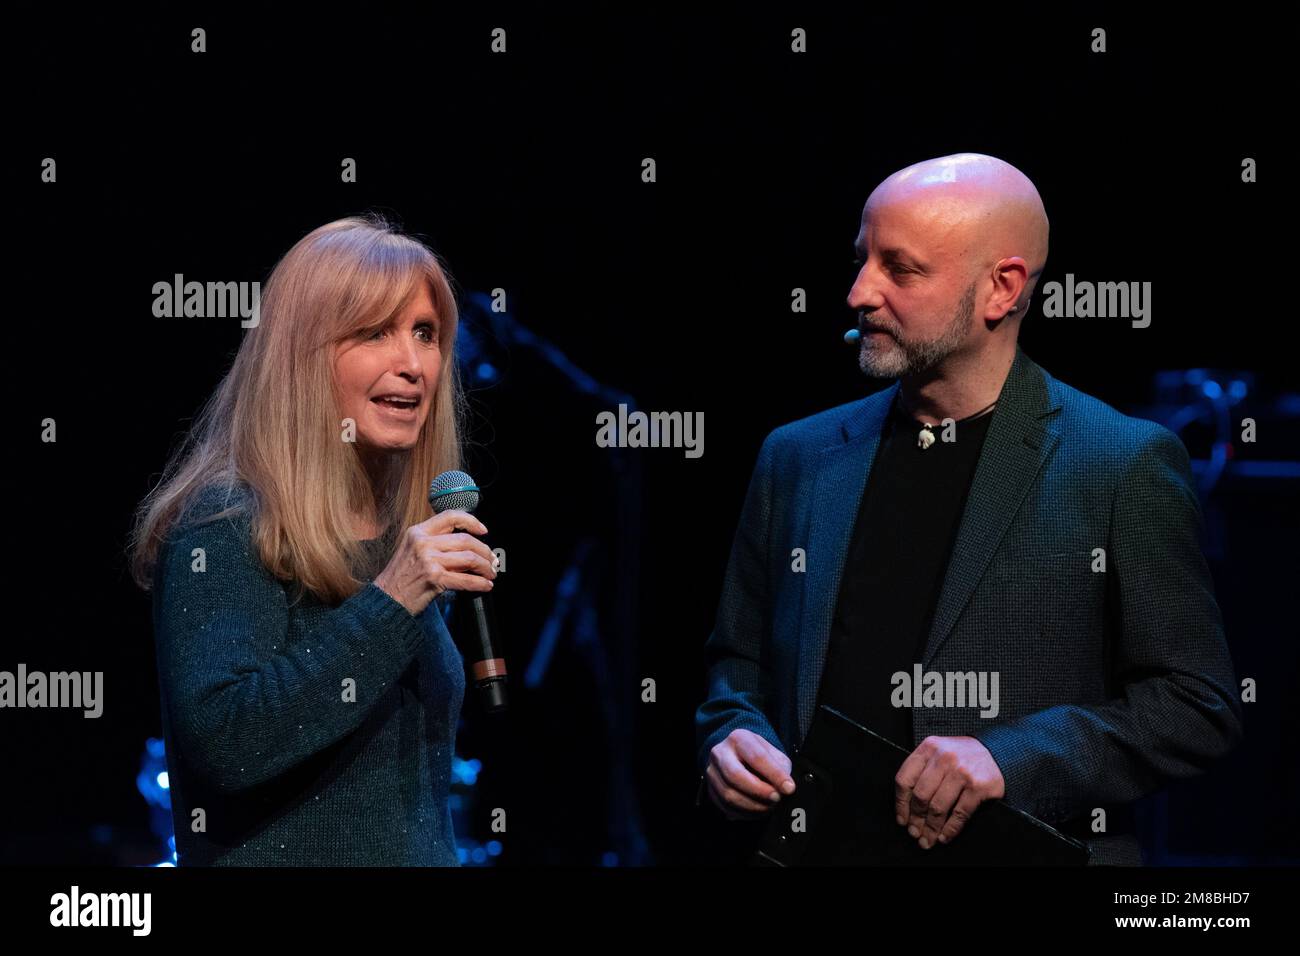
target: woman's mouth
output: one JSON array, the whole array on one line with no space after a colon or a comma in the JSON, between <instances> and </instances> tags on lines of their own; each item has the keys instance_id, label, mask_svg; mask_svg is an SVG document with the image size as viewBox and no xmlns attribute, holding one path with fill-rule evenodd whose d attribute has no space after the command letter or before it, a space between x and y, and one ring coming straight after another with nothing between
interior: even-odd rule
<instances>
[{"instance_id":1,"label":"woman's mouth","mask_svg":"<svg viewBox=\"0 0 1300 956\"><path fill-rule=\"evenodd\" d=\"M371 402L379 407L385 415L396 419L408 421L416 419L419 404L419 400L401 398L394 396L381 396L371 399Z\"/></svg>"}]
</instances>

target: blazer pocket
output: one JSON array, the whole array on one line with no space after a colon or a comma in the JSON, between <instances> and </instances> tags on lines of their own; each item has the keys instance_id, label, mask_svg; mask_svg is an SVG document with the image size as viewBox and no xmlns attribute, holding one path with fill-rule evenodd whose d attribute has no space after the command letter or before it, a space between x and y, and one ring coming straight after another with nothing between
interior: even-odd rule
<instances>
[{"instance_id":1,"label":"blazer pocket","mask_svg":"<svg viewBox=\"0 0 1300 956\"><path fill-rule=\"evenodd\" d=\"M995 554L990 566L990 573L1001 578L1031 577L1040 575L1045 571L1067 574L1072 571L1081 571L1092 575L1094 557L1091 549L1046 552Z\"/></svg>"},{"instance_id":2,"label":"blazer pocket","mask_svg":"<svg viewBox=\"0 0 1300 956\"><path fill-rule=\"evenodd\" d=\"M985 580L986 586L1001 598L1000 603L1021 605L1011 617L1026 618L1068 630L1075 624L1091 626L1093 613L1104 601L1105 573L1093 570L1094 560L1091 550L1079 550L995 556Z\"/></svg>"}]
</instances>

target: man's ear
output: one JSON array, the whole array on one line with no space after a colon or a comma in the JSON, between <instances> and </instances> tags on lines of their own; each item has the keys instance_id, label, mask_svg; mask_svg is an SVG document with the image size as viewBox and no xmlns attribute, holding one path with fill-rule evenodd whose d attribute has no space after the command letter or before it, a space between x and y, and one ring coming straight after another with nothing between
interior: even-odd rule
<instances>
[{"instance_id":1,"label":"man's ear","mask_svg":"<svg viewBox=\"0 0 1300 956\"><path fill-rule=\"evenodd\" d=\"M1014 300L1003 313L1003 317L1011 315L1021 315L1025 312L1037 278L1037 274L1030 274L1028 264L1022 256L1010 256L999 260L994 269L994 281L997 288L1003 287L1003 274L1009 272L1025 276L1024 281L1016 291Z\"/></svg>"}]
</instances>

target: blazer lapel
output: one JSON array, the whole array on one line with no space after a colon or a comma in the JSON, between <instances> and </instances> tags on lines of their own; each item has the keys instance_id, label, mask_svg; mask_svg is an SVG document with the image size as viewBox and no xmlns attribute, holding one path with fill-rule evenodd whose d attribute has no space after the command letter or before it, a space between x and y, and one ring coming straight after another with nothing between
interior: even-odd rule
<instances>
[{"instance_id":1,"label":"blazer lapel","mask_svg":"<svg viewBox=\"0 0 1300 956\"><path fill-rule=\"evenodd\" d=\"M1016 356L1001 392L972 481L960 526L930 628L921 664L928 665L953 628L1040 470L1052 453L1061 435L1043 424L1041 419L1061 406L1049 393L1044 372L1017 347Z\"/></svg>"},{"instance_id":2,"label":"blazer lapel","mask_svg":"<svg viewBox=\"0 0 1300 956\"><path fill-rule=\"evenodd\" d=\"M883 424L899 386L896 381L892 386L868 397L840 427L845 442L822 451L817 459L809 505L811 510L808 528L802 611L798 646L797 709L799 743L803 741L810 725L828 646L831 624L851 536L864 489L879 443Z\"/></svg>"}]
</instances>

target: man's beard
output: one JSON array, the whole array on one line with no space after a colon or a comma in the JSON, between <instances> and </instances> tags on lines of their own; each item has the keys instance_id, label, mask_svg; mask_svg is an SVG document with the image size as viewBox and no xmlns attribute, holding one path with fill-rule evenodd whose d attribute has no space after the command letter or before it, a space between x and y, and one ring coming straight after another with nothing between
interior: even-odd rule
<instances>
[{"instance_id":1,"label":"man's beard","mask_svg":"<svg viewBox=\"0 0 1300 956\"><path fill-rule=\"evenodd\" d=\"M958 304L956 312L948 325L936 339L927 342L907 341L888 333L882 336L862 335L859 359L860 367L865 374L874 378L893 378L921 374L932 369L959 348L966 338L973 322L976 287L973 282Z\"/></svg>"}]
</instances>

